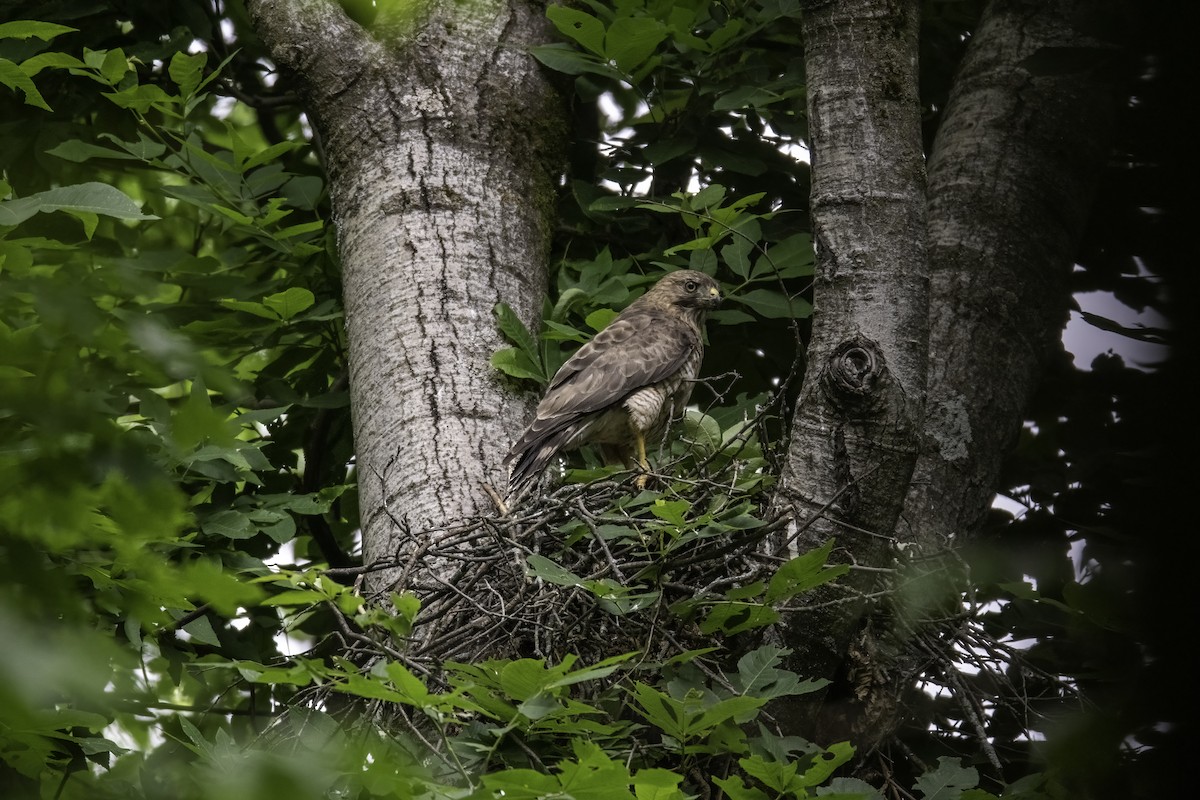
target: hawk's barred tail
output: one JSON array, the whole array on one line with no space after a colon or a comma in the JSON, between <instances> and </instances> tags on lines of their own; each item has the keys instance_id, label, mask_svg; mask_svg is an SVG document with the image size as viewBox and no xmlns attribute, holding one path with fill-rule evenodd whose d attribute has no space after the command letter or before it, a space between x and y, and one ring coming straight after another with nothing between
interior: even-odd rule
<instances>
[{"instance_id":1,"label":"hawk's barred tail","mask_svg":"<svg viewBox=\"0 0 1200 800\"><path fill-rule=\"evenodd\" d=\"M521 496L532 485L565 444L573 432L571 427L548 432L529 442L518 442L505 460L513 462L509 472L509 497Z\"/></svg>"}]
</instances>

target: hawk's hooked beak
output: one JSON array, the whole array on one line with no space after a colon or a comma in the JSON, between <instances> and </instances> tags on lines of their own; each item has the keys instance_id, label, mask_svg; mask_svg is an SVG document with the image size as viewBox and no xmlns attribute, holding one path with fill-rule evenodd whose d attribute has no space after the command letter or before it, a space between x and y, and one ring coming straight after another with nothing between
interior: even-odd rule
<instances>
[{"instance_id":1,"label":"hawk's hooked beak","mask_svg":"<svg viewBox=\"0 0 1200 800\"><path fill-rule=\"evenodd\" d=\"M710 287L708 294L707 305L714 307L718 306L722 301L722 297L720 291L717 287Z\"/></svg>"}]
</instances>

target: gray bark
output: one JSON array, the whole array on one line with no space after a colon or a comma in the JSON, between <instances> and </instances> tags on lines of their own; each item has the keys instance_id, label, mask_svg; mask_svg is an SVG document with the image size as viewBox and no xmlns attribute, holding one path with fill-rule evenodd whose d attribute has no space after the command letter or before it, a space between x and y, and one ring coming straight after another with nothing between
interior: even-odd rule
<instances>
[{"instance_id":1,"label":"gray bark","mask_svg":"<svg viewBox=\"0 0 1200 800\"><path fill-rule=\"evenodd\" d=\"M296 72L304 87L307 110L323 145L339 244L350 355L350 378L365 560L369 562L410 554L417 545L406 533L436 530L490 506L483 483L503 489L505 474L502 462L512 432L522 427L532 407L503 384L488 358L504 345L490 309L504 300L534 329L545 287L554 185L559 176L565 109L526 49L546 36L543 9L521 0L392 4L369 31L350 20L332 0L248 0L255 27L279 64ZM372 575L370 589L387 590L401 573L391 570Z\"/></svg>"},{"instance_id":2,"label":"gray bark","mask_svg":"<svg viewBox=\"0 0 1200 800\"><path fill-rule=\"evenodd\" d=\"M836 678L836 695L791 707L792 722L821 743L848 737L864 750L887 737L903 719L905 697L920 669L907 644L923 625L885 577L911 554L934 558L979 529L996 490L1001 465L1020 428L1027 403L1058 342L1069 304L1068 275L1107 146L1113 98L1069 56L1098 45L1075 27L1087 5L1071 0L998 0L987 7L958 76L928 164L928 189L921 186L912 165L915 77L885 45L887 36L869 37L894 4L866 0L808 8L805 29L814 157L814 216L821 250L814 338L781 495L802 521L820 517L800 539L802 550L832 535L862 572L816 600L848 600L790 620L787 642L797 650L793 664L802 672ZM852 359L850 374L862 364L882 363L888 368L863 394L866 410L835 392L839 352L853 352L854 331L878 343L882 358ZM882 99L901 95L911 109L887 108L888 128L870 113L872 86ZM855 598L874 588L892 596L865 618ZM1037 70L1044 48L1065 48L1043 63L1069 66L1048 75ZM841 140L852 143L842 157L858 164L848 169L828 150ZM870 172L878 161L889 162L901 182L887 184L888 171ZM863 100L836 108L830 97L857 93ZM854 176L835 194L829 173ZM893 202L858 200L886 193ZM840 73L828 65L852 65Z\"/></svg>"},{"instance_id":3,"label":"gray bark","mask_svg":"<svg viewBox=\"0 0 1200 800\"><path fill-rule=\"evenodd\" d=\"M818 254L813 337L776 503L796 516L783 546L790 556L836 538L838 559L863 567L817 598L817 604L870 590L877 574L869 570L891 562L891 533L899 516L916 457L925 387L928 283L924 248L925 180L917 89L918 2L855 1L805 4L804 21L812 175L812 217ZM833 604L790 618L782 638L794 651L793 666L808 675L831 675L842 659L863 603ZM798 706L787 712L794 726L810 727Z\"/></svg>"},{"instance_id":4,"label":"gray bark","mask_svg":"<svg viewBox=\"0 0 1200 800\"><path fill-rule=\"evenodd\" d=\"M1057 351L1069 304L1068 278L1109 144L1114 105L1111 90L1079 67L1092 59L1071 59L1103 45L1077 29L1089 4L1071 1L1007 0L990 4L961 67L929 161L929 251L932 283L929 395L924 445L898 536L925 549L945 546L956 536L976 532L994 497L1002 461L1014 444L1028 403L1049 358ZM1036 61L1023 62L1046 48L1059 48L1067 71L1040 75Z\"/></svg>"}]
</instances>

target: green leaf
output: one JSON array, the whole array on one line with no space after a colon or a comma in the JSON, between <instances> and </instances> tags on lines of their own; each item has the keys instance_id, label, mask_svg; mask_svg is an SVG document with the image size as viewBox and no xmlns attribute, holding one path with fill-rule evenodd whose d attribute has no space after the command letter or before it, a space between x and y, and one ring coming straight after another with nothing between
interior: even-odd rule
<instances>
[{"instance_id":1,"label":"green leaf","mask_svg":"<svg viewBox=\"0 0 1200 800\"><path fill-rule=\"evenodd\" d=\"M552 560L538 554L530 554L526 557L527 565L526 574L543 579L553 584L564 586L574 586L583 587L584 583L583 579L568 571Z\"/></svg>"},{"instance_id":2,"label":"green leaf","mask_svg":"<svg viewBox=\"0 0 1200 800\"><path fill-rule=\"evenodd\" d=\"M207 61L207 53L201 52L194 54L189 54L183 51L178 51L173 55L169 64L168 71L171 78L179 87L181 97L188 98L193 94L202 79L204 67Z\"/></svg>"},{"instance_id":3,"label":"green leaf","mask_svg":"<svg viewBox=\"0 0 1200 800\"><path fill-rule=\"evenodd\" d=\"M216 647L220 647L221 643L207 615L203 615L185 625L182 629L187 632L193 640L208 645Z\"/></svg>"},{"instance_id":4,"label":"green leaf","mask_svg":"<svg viewBox=\"0 0 1200 800\"><path fill-rule=\"evenodd\" d=\"M749 107L762 107L781 100L787 99L787 95L756 86L745 86L724 93L713 102L713 111L741 109Z\"/></svg>"},{"instance_id":5,"label":"green leaf","mask_svg":"<svg viewBox=\"0 0 1200 800\"><path fill-rule=\"evenodd\" d=\"M938 766L933 770L924 774L916 781L915 788L925 800L959 800L964 790L976 787L979 780L978 771L973 767L962 767L959 759L943 756L938 758Z\"/></svg>"},{"instance_id":6,"label":"green leaf","mask_svg":"<svg viewBox=\"0 0 1200 800\"><path fill-rule=\"evenodd\" d=\"M296 589L287 590L271 596L261 603L265 606L310 606L330 599L325 593L312 590L305 590Z\"/></svg>"},{"instance_id":7,"label":"green leaf","mask_svg":"<svg viewBox=\"0 0 1200 800\"><path fill-rule=\"evenodd\" d=\"M739 759L738 763L745 772L779 794L793 793L798 795L801 788L796 780L799 764L794 761L784 762L766 759L756 755L745 758Z\"/></svg>"},{"instance_id":8,"label":"green leaf","mask_svg":"<svg viewBox=\"0 0 1200 800\"><path fill-rule=\"evenodd\" d=\"M570 75L596 74L616 80L621 80L621 74L596 56L581 52L566 44L550 44L531 48L530 52L537 60L555 71Z\"/></svg>"},{"instance_id":9,"label":"green leaf","mask_svg":"<svg viewBox=\"0 0 1200 800\"><path fill-rule=\"evenodd\" d=\"M104 53L98 68L101 75L111 85L115 85L122 80L129 69L129 61L122 48L115 48ZM105 95L112 97L109 93Z\"/></svg>"},{"instance_id":10,"label":"green leaf","mask_svg":"<svg viewBox=\"0 0 1200 800\"><path fill-rule=\"evenodd\" d=\"M561 787L558 780L553 776L529 769L508 769L503 771L484 774L481 779L484 786L491 791L493 797L502 797L506 800L539 800L545 798L561 796Z\"/></svg>"},{"instance_id":11,"label":"green leaf","mask_svg":"<svg viewBox=\"0 0 1200 800\"><path fill-rule=\"evenodd\" d=\"M24 103L48 111L52 110L46 102L31 79L16 63L0 57L0 82L11 89L20 91L24 96Z\"/></svg>"},{"instance_id":12,"label":"green leaf","mask_svg":"<svg viewBox=\"0 0 1200 800\"><path fill-rule=\"evenodd\" d=\"M101 737L72 737L72 740L79 746L81 751L86 755L92 755L103 752L118 755L131 751L121 747L110 741Z\"/></svg>"},{"instance_id":13,"label":"green leaf","mask_svg":"<svg viewBox=\"0 0 1200 800\"><path fill-rule=\"evenodd\" d=\"M279 321L278 313L259 302L223 299L218 301L221 306L233 310L248 313L273 321Z\"/></svg>"},{"instance_id":14,"label":"green leaf","mask_svg":"<svg viewBox=\"0 0 1200 800\"><path fill-rule=\"evenodd\" d=\"M755 697L739 696L725 699L706 709L694 720L690 727L697 732L705 732L728 720L735 719L746 721L753 719L756 711L766 704L766 699Z\"/></svg>"},{"instance_id":15,"label":"green leaf","mask_svg":"<svg viewBox=\"0 0 1200 800\"><path fill-rule=\"evenodd\" d=\"M585 319L586 324L595 331L599 332L609 325L618 315L617 311L607 308L601 308L587 315Z\"/></svg>"},{"instance_id":16,"label":"green leaf","mask_svg":"<svg viewBox=\"0 0 1200 800\"><path fill-rule=\"evenodd\" d=\"M717 254L710 248L698 248L692 250L689 257L689 268L698 271L708 274L714 274L717 268Z\"/></svg>"},{"instance_id":17,"label":"green leaf","mask_svg":"<svg viewBox=\"0 0 1200 800\"><path fill-rule=\"evenodd\" d=\"M279 194L285 198L288 204L300 209L311 210L316 208L324 192L324 182L319 176L295 176L288 180L280 189Z\"/></svg>"},{"instance_id":18,"label":"green leaf","mask_svg":"<svg viewBox=\"0 0 1200 800\"><path fill-rule=\"evenodd\" d=\"M589 211L612 211L626 209L639 206L641 202L638 198L617 196L608 196L598 198L591 203L588 207Z\"/></svg>"},{"instance_id":19,"label":"green leaf","mask_svg":"<svg viewBox=\"0 0 1200 800\"><path fill-rule=\"evenodd\" d=\"M738 242L734 242L721 248L721 257L732 272L745 279L750 273L749 248Z\"/></svg>"},{"instance_id":20,"label":"green leaf","mask_svg":"<svg viewBox=\"0 0 1200 800\"><path fill-rule=\"evenodd\" d=\"M241 50L233 50L201 81L196 90L202 89L218 77L238 54Z\"/></svg>"},{"instance_id":21,"label":"green leaf","mask_svg":"<svg viewBox=\"0 0 1200 800\"><path fill-rule=\"evenodd\" d=\"M644 155L654 166L659 166L685 154L692 153L696 150L696 141L694 136L684 136L677 138L664 138L653 142L644 148Z\"/></svg>"},{"instance_id":22,"label":"green leaf","mask_svg":"<svg viewBox=\"0 0 1200 800\"><path fill-rule=\"evenodd\" d=\"M315 296L310 290L299 287L291 287L284 291L263 298L263 304L277 314L280 319L289 320L301 312L311 307L315 301Z\"/></svg>"},{"instance_id":23,"label":"green leaf","mask_svg":"<svg viewBox=\"0 0 1200 800\"><path fill-rule=\"evenodd\" d=\"M700 627L702 633L711 633L720 632L727 636L772 624L780 618L779 613L766 605L736 601L722 601L713 605Z\"/></svg>"},{"instance_id":24,"label":"green leaf","mask_svg":"<svg viewBox=\"0 0 1200 800\"><path fill-rule=\"evenodd\" d=\"M633 777L634 794L638 800L683 800L687 797L679 787L683 780L683 776L670 770L659 768L641 768Z\"/></svg>"},{"instance_id":25,"label":"green leaf","mask_svg":"<svg viewBox=\"0 0 1200 800\"><path fill-rule=\"evenodd\" d=\"M61 69L82 68L86 65L77 58L68 54L59 52L44 52L33 56L21 62L20 70L30 77L33 77L46 68L57 68Z\"/></svg>"},{"instance_id":26,"label":"green leaf","mask_svg":"<svg viewBox=\"0 0 1200 800\"><path fill-rule=\"evenodd\" d=\"M305 146L302 142L289 140L273 144L265 148L257 149L242 165L242 170L247 171L261 165L277 161L282 156L290 152L301 149Z\"/></svg>"},{"instance_id":27,"label":"green leaf","mask_svg":"<svg viewBox=\"0 0 1200 800\"><path fill-rule=\"evenodd\" d=\"M49 213L55 211L79 211L125 219L139 220L158 219L157 216L143 214L134 200L113 186L96 182L90 182L47 190L24 198L0 202L0 225L16 225L39 213Z\"/></svg>"},{"instance_id":28,"label":"green leaf","mask_svg":"<svg viewBox=\"0 0 1200 800\"><path fill-rule=\"evenodd\" d=\"M222 510L211 514L201 520L201 529L207 534L236 540L249 538L257 534L258 530L248 515L237 511L229 510Z\"/></svg>"},{"instance_id":29,"label":"green leaf","mask_svg":"<svg viewBox=\"0 0 1200 800\"><path fill-rule=\"evenodd\" d=\"M118 107L134 110L140 113L146 113L152 108L169 113L174 113L171 108L178 104L179 98L169 94L160 87L153 84L145 84L131 86L114 92L104 93Z\"/></svg>"},{"instance_id":30,"label":"green leaf","mask_svg":"<svg viewBox=\"0 0 1200 800\"><path fill-rule=\"evenodd\" d=\"M137 157L129 153L79 140L67 140L44 152L75 163L81 163L93 158L109 158L121 160L136 160Z\"/></svg>"},{"instance_id":31,"label":"green leaf","mask_svg":"<svg viewBox=\"0 0 1200 800\"><path fill-rule=\"evenodd\" d=\"M604 55L615 63L620 70L626 73L631 73L648 58L668 35L666 27L656 19L649 17L621 17L614 21L607 31L604 43Z\"/></svg>"},{"instance_id":32,"label":"green leaf","mask_svg":"<svg viewBox=\"0 0 1200 800\"><path fill-rule=\"evenodd\" d=\"M295 225L280 229L274 235L277 240L280 240L297 236L324 231L326 223L322 220L317 220L309 222Z\"/></svg>"},{"instance_id":33,"label":"green leaf","mask_svg":"<svg viewBox=\"0 0 1200 800\"><path fill-rule=\"evenodd\" d=\"M100 220L97 215L87 211L73 210L65 210L65 213L75 217L81 221L83 225L85 238L89 241L91 240Z\"/></svg>"},{"instance_id":34,"label":"green leaf","mask_svg":"<svg viewBox=\"0 0 1200 800\"><path fill-rule=\"evenodd\" d=\"M587 334L572 326L557 322L548 318L545 322L546 327L541 336L544 341L569 341L581 344L586 343L589 339Z\"/></svg>"},{"instance_id":35,"label":"green leaf","mask_svg":"<svg viewBox=\"0 0 1200 800\"><path fill-rule=\"evenodd\" d=\"M792 235L768 248L767 252L757 260L751 278L763 276L790 278L813 274L813 267L816 261L810 234L802 233Z\"/></svg>"},{"instance_id":36,"label":"green leaf","mask_svg":"<svg viewBox=\"0 0 1200 800\"><path fill-rule=\"evenodd\" d=\"M714 244L718 241L718 237L708 236L704 236L669 248L664 251L664 255L670 256L680 252L703 250L707 250L710 252Z\"/></svg>"},{"instance_id":37,"label":"green leaf","mask_svg":"<svg viewBox=\"0 0 1200 800\"><path fill-rule=\"evenodd\" d=\"M709 46L714 50L719 50L727 45L746 28L746 22L739 18L731 15L728 21L720 28L715 31L709 36L708 41Z\"/></svg>"},{"instance_id":38,"label":"green leaf","mask_svg":"<svg viewBox=\"0 0 1200 800\"><path fill-rule=\"evenodd\" d=\"M269 684L281 683L302 686L312 683L315 676L312 670L304 660L300 661L291 667L281 668L269 667L250 661L235 662L238 673L246 680L254 683Z\"/></svg>"},{"instance_id":39,"label":"green leaf","mask_svg":"<svg viewBox=\"0 0 1200 800\"><path fill-rule=\"evenodd\" d=\"M778 291L763 289L756 289L731 295L730 299L743 304L761 316L770 319L777 318L790 319L794 318L799 319L811 316L812 310L811 303L800 297L790 298L786 295Z\"/></svg>"},{"instance_id":40,"label":"green leaf","mask_svg":"<svg viewBox=\"0 0 1200 800\"><path fill-rule=\"evenodd\" d=\"M255 221L253 217L231 208L220 205L214 205L209 209L243 226L252 227Z\"/></svg>"},{"instance_id":41,"label":"green leaf","mask_svg":"<svg viewBox=\"0 0 1200 800\"><path fill-rule=\"evenodd\" d=\"M778 569L770 580L765 598L766 603L776 603L821 585L847 573L850 569L848 564L825 566L835 542L831 539L822 546L790 560Z\"/></svg>"},{"instance_id":42,"label":"green leaf","mask_svg":"<svg viewBox=\"0 0 1200 800\"><path fill-rule=\"evenodd\" d=\"M502 689L510 698L518 700L527 700L542 691L559 672L548 669L543 661L525 658L508 663L500 670L500 684Z\"/></svg>"},{"instance_id":43,"label":"green leaf","mask_svg":"<svg viewBox=\"0 0 1200 800\"><path fill-rule=\"evenodd\" d=\"M676 203L666 202L655 200L639 201L637 207L641 209L647 210L662 214L677 214L681 213L682 206ZM695 216L691 214L684 214L684 219L689 220Z\"/></svg>"},{"instance_id":44,"label":"green leaf","mask_svg":"<svg viewBox=\"0 0 1200 800\"><path fill-rule=\"evenodd\" d=\"M255 519L261 531L278 544L282 544L290 541L296 536L296 524L294 519L290 514L278 513L270 520ZM269 463L265 466L269 467Z\"/></svg>"},{"instance_id":45,"label":"green leaf","mask_svg":"<svg viewBox=\"0 0 1200 800\"><path fill-rule=\"evenodd\" d=\"M493 353L490 359L491 365L508 375L516 378L533 380L544 384L547 380L541 367L529 359L526 354L515 348L506 348Z\"/></svg>"},{"instance_id":46,"label":"green leaf","mask_svg":"<svg viewBox=\"0 0 1200 800\"><path fill-rule=\"evenodd\" d=\"M235 615L239 607L255 604L262 598L264 593L261 587L239 580L235 574L226 570L217 560L207 558L191 562L183 567L183 580L194 594L212 606L220 614L231 617Z\"/></svg>"},{"instance_id":47,"label":"green leaf","mask_svg":"<svg viewBox=\"0 0 1200 800\"><path fill-rule=\"evenodd\" d=\"M549 319L558 322L563 321L572 308L589 300L588 292L579 287L571 287L562 292L554 305ZM607 255L607 248L601 255Z\"/></svg>"},{"instance_id":48,"label":"green leaf","mask_svg":"<svg viewBox=\"0 0 1200 800\"><path fill-rule=\"evenodd\" d=\"M777 668L781 658L792 651L768 645L764 645L742 656L737 663L737 672L732 681L741 694L754 696L769 700L781 696L800 693L796 691L800 684L799 678L795 673Z\"/></svg>"},{"instance_id":49,"label":"green leaf","mask_svg":"<svg viewBox=\"0 0 1200 800\"><path fill-rule=\"evenodd\" d=\"M800 782L803 787L813 787L825 783L836 769L849 761L854 755L856 749L847 742L838 742L831 745L816 757L813 764L800 777Z\"/></svg>"},{"instance_id":50,"label":"green leaf","mask_svg":"<svg viewBox=\"0 0 1200 800\"><path fill-rule=\"evenodd\" d=\"M563 705L555 698L546 694L537 694L518 704L516 711L531 721L538 721L561 709Z\"/></svg>"},{"instance_id":51,"label":"green leaf","mask_svg":"<svg viewBox=\"0 0 1200 800\"><path fill-rule=\"evenodd\" d=\"M606 677L621 667L623 663L639 656L641 654L635 651L621 654L607 658L596 664L573 671L553 680L547 684L548 688L557 688Z\"/></svg>"},{"instance_id":52,"label":"green leaf","mask_svg":"<svg viewBox=\"0 0 1200 800\"><path fill-rule=\"evenodd\" d=\"M755 248L762 235L761 226L757 218L752 215L743 215L732 224L729 231L731 238L730 243L721 249L721 256L735 273L744 278L748 276L750 271L749 255Z\"/></svg>"},{"instance_id":53,"label":"green leaf","mask_svg":"<svg viewBox=\"0 0 1200 800\"><path fill-rule=\"evenodd\" d=\"M385 673L400 694L407 698L413 705L424 706L429 702L430 695L428 689L423 682L402 664L395 662L388 662L385 668Z\"/></svg>"},{"instance_id":54,"label":"green leaf","mask_svg":"<svg viewBox=\"0 0 1200 800\"><path fill-rule=\"evenodd\" d=\"M725 599L730 600L748 600L757 597L762 594L766 587L765 581L755 581L755 582L744 586L736 587L729 589L725 594Z\"/></svg>"},{"instance_id":55,"label":"green leaf","mask_svg":"<svg viewBox=\"0 0 1200 800\"><path fill-rule=\"evenodd\" d=\"M705 187L688 199L690 207L694 209L706 209L715 207L719 207L726 194L726 188L719 184L711 184Z\"/></svg>"},{"instance_id":56,"label":"green leaf","mask_svg":"<svg viewBox=\"0 0 1200 800\"><path fill-rule=\"evenodd\" d=\"M747 786L739 775L734 775L727 778L714 777L713 782L722 789L725 794L732 800L771 800L771 796L756 787Z\"/></svg>"},{"instance_id":57,"label":"green leaf","mask_svg":"<svg viewBox=\"0 0 1200 800\"><path fill-rule=\"evenodd\" d=\"M17 20L0 24L0 39L9 38L27 39L33 37L48 41L60 35L77 31L78 29L63 25L47 22L28 20Z\"/></svg>"},{"instance_id":58,"label":"green leaf","mask_svg":"<svg viewBox=\"0 0 1200 800\"><path fill-rule=\"evenodd\" d=\"M651 723L670 736L681 741L688 737L687 721L688 714L683 703L643 683L639 682L634 685L633 698L639 708L639 713Z\"/></svg>"},{"instance_id":59,"label":"green leaf","mask_svg":"<svg viewBox=\"0 0 1200 800\"><path fill-rule=\"evenodd\" d=\"M686 514L691 508L691 503L686 500L669 501L664 499L657 499L649 510L656 517L678 527L686 526Z\"/></svg>"},{"instance_id":60,"label":"green leaf","mask_svg":"<svg viewBox=\"0 0 1200 800\"><path fill-rule=\"evenodd\" d=\"M817 789L816 793L818 797L830 800L884 800L883 796L872 786L859 778L847 778L839 777L830 779L827 785Z\"/></svg>"},{"instance_id":61,"label":"green leaf","mask_svg":"<svg viewBox=\"0 0 1200 800\"><path fill-rule=\"evenodd\" d=\"M508 304L501 302L496 304L493 310L502 333L535 365L540 362L540 356L536 340L532 334L525 326L516 313Z\"/></svg>"},{"instance_id":62,"label":"green leaf","mask_svg":"<svg viewBox=\"0 0 1200 800\"><path fill-rule=\"evenodd\" d=\"M594 54L600 56L605 56L604 41L605 32L603 23L595 17L580 10L561 5L552 5L547 8L546 15L560 32Z\"/></svg>"},{"instance_id":63,"label":"green leaf","mask_svg":"<svg viewBox=\"0 0 1200 800\"><path fill-rule=\"evenodd\" d=\"M705 451L710 453L720 448L722 441L722 433L716 420L710 416L694 409L687 409L684 413L682 428L682 435Z\"/></svg>"},{"instance_id":64,"label":"green leaf","mask_svg":"<svg viewBox=\"0 0 1200 800\"><path fill-rule=\"evenodd\" d=\"M753 316L737 310L731 309L710 312L708 319L722 325L738 325L750 322L754 322L757 318Z\"/></svg>"}]
</instances>

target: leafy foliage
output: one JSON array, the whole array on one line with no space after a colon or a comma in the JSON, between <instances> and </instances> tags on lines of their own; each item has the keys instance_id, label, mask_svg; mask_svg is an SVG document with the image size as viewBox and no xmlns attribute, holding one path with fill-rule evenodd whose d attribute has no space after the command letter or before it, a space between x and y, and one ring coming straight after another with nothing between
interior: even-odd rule
<instances>
[{"instance_id":1,"label":"leafy foliage","mask_svg":"<svg viewBox=\"0 0 1200 800\"><path fill-rule=\"evenodd\" d=\"M59 9L73 25L14 21L0 26L0 55L24 76L3 103L3 180L0 185L0 375L3 385L0 521L3 580L0 621L12 648L0 664L5 680L2 720L5 783L21 794L97 763L125 775L139 757L116 758L163 736L162 726L216 732L215 723L178 714L224 707L236 717L274 714L266 698L229 691L242 681L234 671L211 670L216 653L276 658L281 622L266 603L275 584L258 582L285 545L298 557L327 559L350 546L353 489L347 475L346 393L337 386L342 350L336 266L327 249L321 174L295 126L290 138L272 142L250 124L254 113L210 94L219 69L206 52L187 52L192 37L183 26L165 31L141 17L122 34L82 7ZM129 777L110 777L103 791L115 792ZM169 721L158 721L155 709L170 710Z\"/></svg>"}]
</instances>

